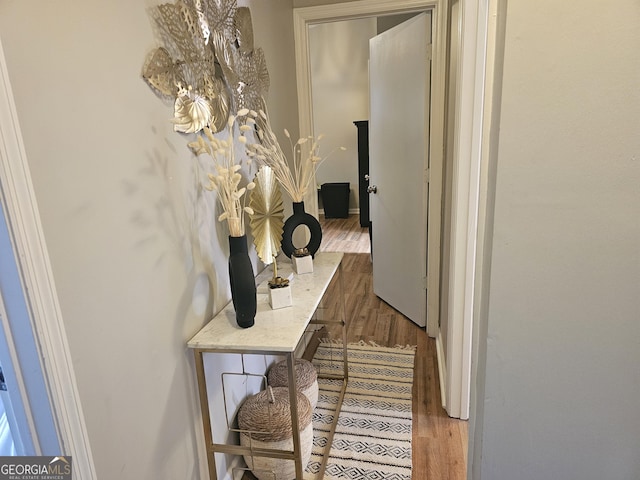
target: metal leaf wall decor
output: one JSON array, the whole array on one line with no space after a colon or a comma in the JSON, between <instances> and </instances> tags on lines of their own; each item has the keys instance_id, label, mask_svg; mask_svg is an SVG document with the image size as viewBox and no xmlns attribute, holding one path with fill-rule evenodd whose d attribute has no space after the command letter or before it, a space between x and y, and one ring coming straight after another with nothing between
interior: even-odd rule
<instances>
[{"instance_id":1,"label":"metal leaf wall decor","mask_svg":"<svg viewBox=\"0 0 640 480\"><path fill-rule=\"evenodd\" d=\"M151 52L148 56L143 68L143 76L150 86L154 89L161 95L167 97L175 97L177 90L176 85L186 84L179 67L174 61L169 52L163 47L159 47Z\"/></svg>"},{"instance_id":2,"label":"metal leaf wall decor","mask_svg":"<svg viewBox=\"0 0 640 480\"><path fill-rule=\"evenodd\" d=\"M255 49L250 11L248 7L238 7L236 0L178 0L174 3L161 4L151 9L161 46L151 51L143 65L142 76L154 91L162 97L174 99L174 130L183 133L195 133L208 125L214 133L226 128L229 115L243 108L254 110L264 109L263 99L266 95L269 87L269 77L263 52L260 48Z\"/></svg>"},{"instance_id":3,"label":"metal leaf wall decor","mask_svg":"<svg viewBox=\"0 0 640 480\"><path fill-rule=\"evenodd\" d=\"M252 52L254 48L254 44L252 22L250 10L248 7L239 7L236 12L234 18L234 32L237 45L241 53L248 54Z\"/></svg>"}]
</instances>

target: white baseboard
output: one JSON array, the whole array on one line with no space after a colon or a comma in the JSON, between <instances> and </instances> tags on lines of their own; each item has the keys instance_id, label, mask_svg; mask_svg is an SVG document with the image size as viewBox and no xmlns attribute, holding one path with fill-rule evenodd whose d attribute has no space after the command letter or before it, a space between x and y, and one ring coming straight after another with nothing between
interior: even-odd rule
<instances>
[{"instance_id":1,"label":"white baseboard","mask_svg":"<svg viewBox=\"0 0 640 480\"><path fill-rule=\"evenodd\" d=\"M443 345L442 340L442 336L439 330L436 339L437 363L438 367L440 388L441 394L441 402L443 407L446 411L446 365L445 354Z\"/></svg>"}]
</instances>

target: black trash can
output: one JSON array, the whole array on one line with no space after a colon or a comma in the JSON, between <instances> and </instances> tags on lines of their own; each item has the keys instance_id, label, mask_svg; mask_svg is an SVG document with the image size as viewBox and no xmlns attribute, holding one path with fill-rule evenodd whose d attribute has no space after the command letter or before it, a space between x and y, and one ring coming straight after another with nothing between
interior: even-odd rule
<instances>
[{"instance_id":1,"label":"black trash can","mask_svg":"<svg viewBox=\"0 0 640 480\"><path fill-rule=\"evenodd\" d=\"M325 218L348 218L349 212L350 182L339 182L337 183L325 183L321 185L321 196L324 209Z\"/></svg>"}]
</instances>

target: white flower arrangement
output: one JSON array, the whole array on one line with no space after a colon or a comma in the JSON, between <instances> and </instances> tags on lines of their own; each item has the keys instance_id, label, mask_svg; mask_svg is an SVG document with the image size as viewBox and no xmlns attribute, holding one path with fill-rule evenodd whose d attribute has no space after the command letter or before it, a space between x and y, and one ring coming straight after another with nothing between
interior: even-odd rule
<instances>
[{"instance_id":1,"label":"white flower arrangement","mask_svg":"<svg viewBox=\"0 0 640 480\"><path fill-rule=\"evenodd\" d=\"M193 150L196 155L207 154L212 158L215 168L215 173L208 173L210 184L204 188L217 191L219 202L223 211L218 217L218 221L227 221L230 237L242 237L245 233L244 213L253 214L253 210L246 204L246 191L254 189L256 183L250 182L244 187L239 188L242 177L240 171L242 166L236 155L233 135L236 119L247 115L249 111L245 109L238 112L238 116L230 116L227 125L228 134L226 139L217 138L208 126L203 128L204 135L199 134L195 142L189 143L189 147ZM237 140L246 145L246 140L243 130ZM252 161L248 158L247 163Z\"/></svg>"},{"instance_id":2,"label":"white flower arrangement","mask_svg":"<svg viewBox=\"0 0 640 480\"><path fill-rule=\"evenodd\" d=\"M316 139L312 136L300 138L294 144L287 129L283 129L285 136L289 139L292 157L290 165L271 127L267 114L263 111L246 111L238 112L239 117L244 113L245 123L239 128L243 133L256 129L260 143L248 143L246 137L239 138L246 145L247 155L251 158L255 158L257 162L269 166L282 186L288 193L294 202L302 202L313 180L317 169L336 149L323 158L319 154L319 141L324 137L320 134ZM338 148L342 150L347 150L343 147Z\"/></svg>"}]
</instances>

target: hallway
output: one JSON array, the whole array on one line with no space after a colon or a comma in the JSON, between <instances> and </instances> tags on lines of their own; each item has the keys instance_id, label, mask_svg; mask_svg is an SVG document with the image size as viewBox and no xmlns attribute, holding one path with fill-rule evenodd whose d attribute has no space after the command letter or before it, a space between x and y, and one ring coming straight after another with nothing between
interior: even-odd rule
<instances>
[{"instance_id":1,"label":"hallway","mask_svg":"<svg viewBox=\"0 0 640 480\"><path fill-rule=\"evenodd\" d=\"M425 332L372 293L372 266L369 253L369 239L367 230L359 226L358 215L350 215L348 219L320 219L323 231L322 251L344 251L343 269L347 316L351 321L347 334L349 342L372 341L382 346L417 345L414 375L413 422L413 479L418 480L466 480L468 422L448 417L441 404L435 340L427 336ZM327 298L339 298L329 290Z\"/></svg>"}]
</instances>

